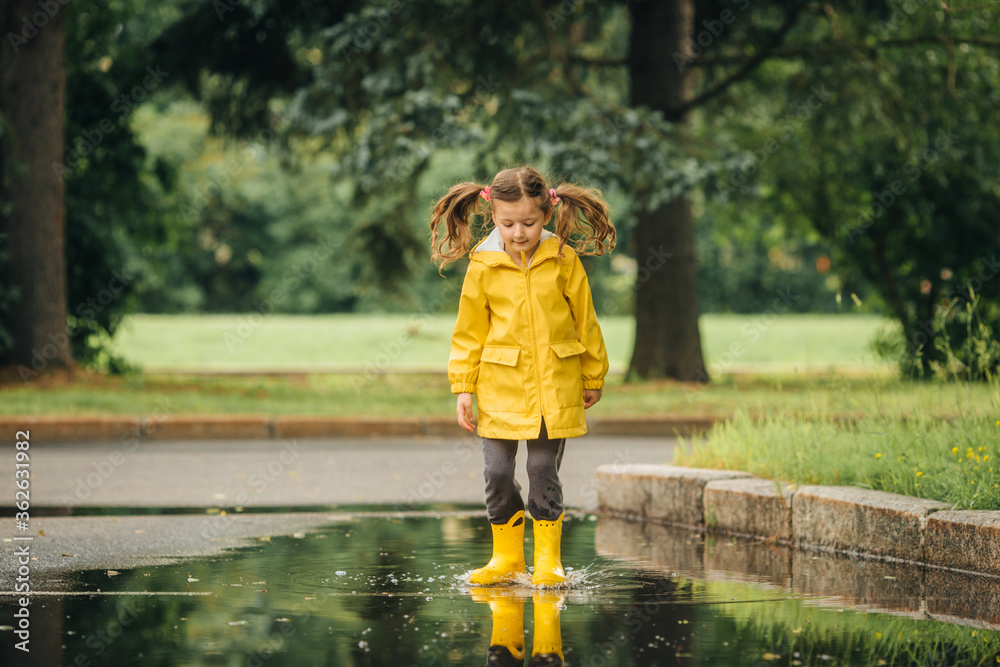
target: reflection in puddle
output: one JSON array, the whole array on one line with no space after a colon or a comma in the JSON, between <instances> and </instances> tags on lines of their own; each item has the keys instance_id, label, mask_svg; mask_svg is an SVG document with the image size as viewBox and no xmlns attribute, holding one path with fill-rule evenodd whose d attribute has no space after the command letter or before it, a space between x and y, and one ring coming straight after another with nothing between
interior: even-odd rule
<instances>
[{"instance_id":1,"label":"reflection in puddle","mask_svg":"<svg viewBox=\"0 0 1000 667\"><path fill-rule=\"evenodd\" d=\"M105 570L77 573L73 594L33 597L31 660L14 650L11 630L0 631L0 662L11 665L295 665L470 665L474 664L659 665L997 665L999 582L985 578L972 580L976 594L955 593L970 580L951 573L925 573L912 567L861 561L700 536L686 531L579 515L564 526L563 557L572 585L569 589L541 590L525 586L470 588L467 573L490 556L491 540L481 515L369 516L332 518L329 525L316 531L273 536L217 557L110 573ZM5 618L11 618L14 601L0 597Z\"/></svg>"}]
</instances>

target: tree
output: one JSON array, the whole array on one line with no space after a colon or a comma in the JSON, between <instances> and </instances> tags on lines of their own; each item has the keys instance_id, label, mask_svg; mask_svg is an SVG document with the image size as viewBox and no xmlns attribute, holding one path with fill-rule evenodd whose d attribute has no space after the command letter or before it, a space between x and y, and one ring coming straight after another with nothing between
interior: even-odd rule
<instances>
[{"instance_id":1,"label":"tree","mask_svg":"<svg viewBox=\"0 0 1000 667\"><path fill-rule=\"evenodd\" d=\"M835 82L838 97L855 99L878 98L885 83L874 64L899 48L941 49L952 90L964 48L994 48L981 22L937 18L938 12L878 3L826 5L733 2L645 1L626 4L566 2L548 9L523 0L503 4L414 1L309 3L298 0L271 0L255 3L196 2L153 44L156 60L208 104L219 132L246 137L282 117L290 167L304 152L321 151L338 158L333 178L352 183L357 256L367 256L378 282L387 289L401 282L423 258L422 222L410 216L424 176L439 155L460 150L471 156L471 178L486 180L502 165L535 162L556 179L581 181L625 196L626 205L617 214L623 246L631 242L639 267L636 289L636 347L631 363L631 376L707 381L700 345L691 192L753 200L761 183L788 183L799 200L778 202L789 219L809 219L817 230L839 226L859 200L857 188L840 178L849 199L822 184L836 183L840 164L857 164L877 176L882 155L913 128L928 128L927 115L899 115L903 131L875 133L879 140L867 142L867 122L880 116L877 103L860 115L822 100L807 124L795 125L789 135L804 148L800 154L788 149L780 171L756 167L737 137L741 116L774 117L770 99ZM928 185L892 213L909 220L943 201ZM844 251L862 274L872 264L863 254ZM982 211L956 206L953 213L982 221ZM922 233L920 225L898 225L906 238ZM735 168L743 178L737 188L725 184ZM881 265L907 265L902 251ZM904 315L914 292L899 292ZM974 187L968 192L983 195L990 188ZM956 169L964 184L972 176ZM883 280L888 304L893 292Z\"/></svg>"},{"instance_id":2,"label":"tree","mask_svg":"<svg viewBox=\"0 0 1000 667\"><path fill-rule=\"evenodd\" d=\"M639 207L635 213L636 219L634 252L637 262L647 273L637 276L635 293L636 342L628 371L642 378L669 377L681 380L708 380L698 326L699 310L694 237L694 221L687 193L682 194L655 207ZM686 124L690 85L687 67L677 67L673 54L690 54L689 40L693 32L694 10L691 0L672 0L668 2L638 2L633 6L628 58L631 105L659 111L671 122L682 127Z\"/></svg>"},{"instance_id":3,"label":"tree","mask_svg":"<svg viewBox=\"0 0 1000 667\"><path fill-rule=\"evenodd\" d=\"M177 225L178 215L168 201L174 178L169 165L150 162L129 126L132 112L161 89L168 74L150 64L148 41L171 20L172 3L148 4L139 0L114 0L99 2L6 4L0 70L4 87L0 107L7 124L0 137L1 202L5 202L0 230L20 245L0 243L0 265L8 261L0 279L0 365L9 364L21 380L30 380L48 369L72 367L74 363L120 369L120 361L109 356L104 347L126 311L135 305L134 295L148 284L152 275L163 272L155 260L175 249L168 228ZM61 99L42 95L54 85L39 85L37 68L62 87ZM55 38L68 57L57 59L52 52Z\"/></svg>"},{"instance_id":4,"label":"tree","mask_svg":"<svg viewBox=\"0 0 1000 667\"><path fill-rule=\"evenodd\" d=\"M994 280L1000 269L992 248L1000 247L1000 227L994 222L1000 202L1000 137L994 124L982 122L1000 102L1000 45L991 32L1000 8L990 5L925 10L901 5L879 5L828 12L829 33L817 25L771 55L774 61L761 69L756 85L772 88L783 83L767 121L759 124L743 164L722 179L718 191L732 196L738 205L757 208L757 214L785 218L794 233L817 232L830 251L836 272L859 277L877 293L876 304L900 323L904 361L925 378L949 362L946 340L953 352L981 345L990 350L987 338L1000 332L1000 281ZM970 349L958 355L972 378L996 372L1000 359ZM965 309L979 295L978 311L987 329L971 331ZM733 58L723 53L703 65Z\"/></svg>"},{"instance_id":5,"label":"tree","mask_svg":"<svg viewBox=\"0 0 1000 667\"><path fill-rule=\"evenodd\" d=\"M5 319L10 338L9 348L0 354L0 362L27 366L42 364L71 369L75 363L66 330L67 302L65 257L64 202L65 189L62 177L52 167L63 159L66 86L64 39L65 11L57 2L44 11L34 0L15 0L4 4L0 14L0 30L5 42L0 50L0 112L6 125L0 148L0 200L4 205L0 221L0 234L6 257L0 282L8 292L15 291L16 306L9 305Z\"/></svg>"}]
</instances>

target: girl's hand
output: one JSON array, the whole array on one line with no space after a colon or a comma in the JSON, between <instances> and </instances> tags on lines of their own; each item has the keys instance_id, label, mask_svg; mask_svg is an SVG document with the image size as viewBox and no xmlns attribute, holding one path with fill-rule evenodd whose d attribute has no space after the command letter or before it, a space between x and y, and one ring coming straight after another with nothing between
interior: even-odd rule
<instances>
[{"instance_id":1,"label":"girl's hand","mask_svg":"<svg viewBox=\"0 0 1000 667\"><path fill-rule=\"evenodd\" d=\"M602 389L583 389L584 405L585 409L590 408L600 400L602 396Z\"/></svg>"},{"instance_id":2,"label":"girl's hand","mask_svg":"<svg viewBox=\"0 0 1000 667\"><path fill-rule=\"evenodd\" d=\"M473 421L472 408L472 393L459 393L457 396L457 415L459 425L465 430L470 433L474 433L476 425Z\"/></svg>"}]
</instances>

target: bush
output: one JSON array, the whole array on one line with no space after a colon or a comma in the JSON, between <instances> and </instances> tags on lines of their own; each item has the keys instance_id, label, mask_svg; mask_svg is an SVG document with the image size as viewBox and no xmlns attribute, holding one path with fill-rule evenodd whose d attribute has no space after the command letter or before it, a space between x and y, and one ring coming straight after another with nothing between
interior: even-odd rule
<instances>
[{"instance_id":1,"label":"bush","mask_svg":"<svg viewBox=\"0 0 1000 667\"><path fill-rule=\"evenodd\" d=\"M871 341L871 348L879 358L896 362L903 377L917 379L932 378L940 380L987 381L1000 377L1000 342L994 332L1000 329L1000 308L996 304L984 305L980 296L969 290L967 298L959 297L938 308L926 329L926 335L920 338L914 337L908 343L898 327L882 329Z\"/></svg>"}]
</instances>

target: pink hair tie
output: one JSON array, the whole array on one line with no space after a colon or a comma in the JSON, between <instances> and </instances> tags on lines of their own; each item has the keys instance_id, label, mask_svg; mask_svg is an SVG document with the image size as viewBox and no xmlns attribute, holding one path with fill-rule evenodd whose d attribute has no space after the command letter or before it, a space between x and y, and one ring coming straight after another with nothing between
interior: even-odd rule
<instances>
[{"instance_id":1,"label":"pink hair tie","mask_svg":"<svg viewBox=\"0 0 1000 667\"><path fill-rule=\"evenodd\" d=\"M489 203L490 199L490 186L486 186L483 190L480 191L479 196Z\"/></svg>"},{"instance_id":2,"label":"pink hair tie","mask_svg":"<svg viewBox=\"0 0 1000 667\"><path fill-rule=\"evenodd\" d=\"M549 190L549 192L550 198L553 204L558 204L561 200L556 193L556 191L554 188Z\"/></svg>"}]
</instances>

